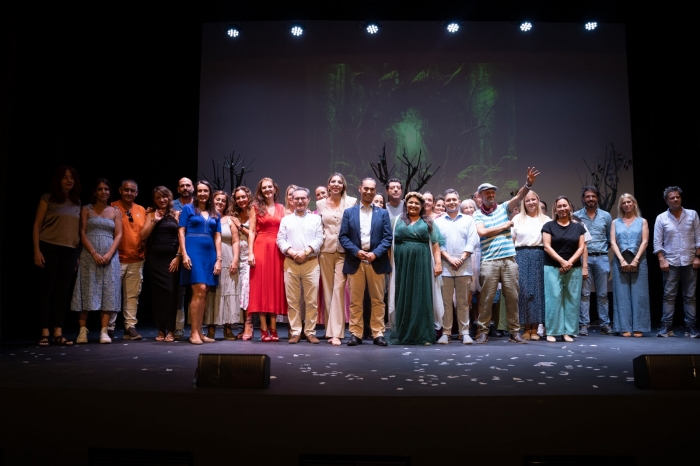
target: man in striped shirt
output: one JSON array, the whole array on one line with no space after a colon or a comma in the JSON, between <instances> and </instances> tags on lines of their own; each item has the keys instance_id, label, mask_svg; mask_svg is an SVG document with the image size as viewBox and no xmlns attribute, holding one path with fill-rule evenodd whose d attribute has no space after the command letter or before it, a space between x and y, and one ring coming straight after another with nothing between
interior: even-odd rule
<instances>
[{"instance_id":1,"label":"man in striped shirt","mask_svg":"<svg viewBox=\"0 0 700 466\"><path fill-rule=\"evenodd\" d=\"M478 330L476 342L482 344L488 341L489 324L492 317L491 307L500 281L502 285L502 299L505 299L507 320L510 337L509 341L517 343L526 343L519 333L519 316L518 301L519 285L518 268L515 258L515 248L511 233L512 222L509 218L512 211L528 193L539 173L534 167L528 167L526 183L511 200L500 205L495 202L497 187L489 183L482 183L477 190L482 198L482 205L474 214L474 222L480 239L481 253L481 269L479 278L482 287L479 299L479 311Z\"/></svg>"}]
</instances>

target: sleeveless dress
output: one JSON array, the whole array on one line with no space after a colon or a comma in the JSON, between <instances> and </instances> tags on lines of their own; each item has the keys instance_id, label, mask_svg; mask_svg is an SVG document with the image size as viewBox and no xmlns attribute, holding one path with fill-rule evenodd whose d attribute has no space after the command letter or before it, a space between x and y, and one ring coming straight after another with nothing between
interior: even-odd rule
<instances>
[{"instance_id":1,"label":"sleeveless dress","mask_svg":"<svg viewBox=\"0 0 700 466\"><path fill-rule=\"evenodd\" d=\"M281 220L285 215L285 208L280 204L275 204L275 215L257 215L255 245L254 243L255 267L250 268L250 290L248 312L253 313L261 312L282 315L287 315L287 302L285 293L283 263L285 259L276 244L276 240Z\"/></svg>"},{"instance_id":2,"label":"sleeveless dress","mask_svg":"<svg viewBox=\"0 0 700 466\"><path fill-rule=\"evenodd\" d=\"M650 308L648 278L648 268L645 252L640 259L637 272L622 272L620 263L616 255L613 255L612 274L613 296L613 326L615 332L651 332L650 315ZM637 217L628 228L621 218L615 219L615 238L619 249L623 256L629 257L630 262L637 253L642 239L643 221L641 217Z\"/></svg>"},{"instance_id":3,"label":"sleeveless dress","mask_svg":"<svg viewBox=\"0 0 700 466\"><path fill-rule=\"evenodd\" d=\"M240 316L238 282L239 276L238 272L232 275L229 272L230 267L233 260L232 239L232 233L230 228L229 221L221 222L221 238L222 268L219 278L219 283L216 288L207 294L205 313L203 323L206 325L222 325L240 322Z\"/></svg>"},{"instance_id":4,"label":"sleeveless dress","mask_svg":"<svg viewBox=\"0 0 700 466\"><path fill-rule=\"evenodd\" d=\"M433 270L431 264L431 252L429 241L436 243L442 242L437 227L433 224L432 235L428 232L428 225L421 219L407 226L401 218L397 218L394 233L394 247L395 313L393 330L389 336L389 344L419 344L434 343L436 338L434 321L433 292Z\"/></svg>"},{"instance_id":5,"label":"sleeveless dress","mask_svg":"<svg viewBox=\"0 0 700 466\"><path fill-rule=\"evenodd\" d=\"M97 265L89 251L83 247L80 256L80 261L70 309L74 311L100 311L119 312L121 308L121 271L119 257L116 252L107 265ZM86 206L89 210L86 228L86 234L95 251L101 255L107 254L113 243L115 224L114 220L102 217L94 213L92 204Z\"/></svg>"},{"instance_id":6,"label":"sleeveless dress","mask_svg":"<svg viewBox=\"0 0 700 466\"><path fill-rule=\"evenodd\" d=\"M177 297L180 275L179 271L169 272L170 263L176 256L179 247L178 236L178 223L174 217L168 215L155 224L147 242L145 263L144 267L150 283L152 299L153 318L157 329L174 331L177 311Z\"/></svg>"},{"instance_id":7,"label":"sleeveless dress","mask_svg":"<svg viewBox=\"0 0 700 466\"><path fill-rule=\"evenodd\" d=\"M244 234L239 229L239 246L240 252L238 289L239 299L239 303L240 309L247 310L249 303L250 277L250 266L248 262L249 247L248 236ZM249 222L241 224L244 228L249 229Z\"/></svg>"},{"instance_id":8,"label":"sleeveless dress","mask_svg":"<svg viewBox=\"0 0 700 466\"><path fill-rule=\"evenodd\" d=\"M192 263L191 271L181 266L181 285L198 284L204 284L215 287L218 283L218 277L213 274L216 258L216 252L214 238L216 233L221 233L221 224L218 216L206 219L200 214L196 214L192 203L183 206L179 221L179 227L185 227L185 249Z\"/></svg>"}]
</instances>

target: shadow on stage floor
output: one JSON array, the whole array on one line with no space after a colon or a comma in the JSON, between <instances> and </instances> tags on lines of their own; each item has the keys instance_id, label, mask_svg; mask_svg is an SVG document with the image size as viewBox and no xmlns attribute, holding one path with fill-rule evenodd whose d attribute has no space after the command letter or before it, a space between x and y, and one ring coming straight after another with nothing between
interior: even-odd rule
<instances>
[{"instance_id":1,"label":"shadow on stage floor","mask_svg":"<svg viewBox=\"0 0 700 466\"><path fill-rule=\"evenodd\" d=\"M357 347L302 343L297 344L230 341L194 346L187 342L155 343L155 330L145 328L142 341L124 341L119 334L110 346L96 342L72 347L43 347L19 342L5 346L0 357L0 391L5 409L1 440L6 464L30 464L27 460L40 460L56 447L62 452L56 464L87 464L88 447L157 449L193 452L196 465L219 461L225 464L299 464L299 454L389 455L411 458L411 465L436 464L436 459L461 463L522 464L525 455L633 455L638 464L664 464L685 459L695 448L699 428L694 420L700 410L696 391L642 391L634 387L632 360L642 354L700 354L700 339L603 336L595 332L572 343L538 341L519 346L497 337L485 345L463 345L455 341L448 345L377 347L369 339ZM269 390L198 389L192 385L199 353L269 354L271 361L271 381ZM659 428L659 421L673 428Z\"/></svg>"}]
</instances>

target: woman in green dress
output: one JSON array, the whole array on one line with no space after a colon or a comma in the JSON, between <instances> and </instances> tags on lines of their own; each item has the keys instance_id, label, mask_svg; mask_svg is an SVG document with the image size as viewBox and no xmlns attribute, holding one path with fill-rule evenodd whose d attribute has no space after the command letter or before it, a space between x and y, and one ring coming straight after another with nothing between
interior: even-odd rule
<instances>
[{"instance_id":1,"label":"woman in green dress","mask_svg":"<svg viewBox=\"0 0 700 466\"><path fill-rule=\"evenodd\" d=\"M436 226L425 215L424 207L425 201L422 195L416 192L410 192L405 196L404 212L394 220L393 271L390 288L390 304L389 309L392 332L388 339L391 344L431 344L435 342L435 321L443 317L434 315L442 310L438 280L442 272L440 245L443 241Z\"/></svg>"}]
</instances>

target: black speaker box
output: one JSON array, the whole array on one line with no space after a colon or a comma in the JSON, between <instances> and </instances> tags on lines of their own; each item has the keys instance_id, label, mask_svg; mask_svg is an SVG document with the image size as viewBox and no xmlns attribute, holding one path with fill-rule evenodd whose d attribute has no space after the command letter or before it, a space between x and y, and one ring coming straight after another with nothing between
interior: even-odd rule
<instances>
[{"instance_id":1,"label":"black speaker box","mask_svg":"<svg viewBox=\"0 0 700 466\"><path fill-rule=\"evenodd\" d=\"M693 355L686 354L682 355L640 355L633 360L634 377L635 387L642 389L700 389L700 355Z\"/></svg>"},{"instance_id":2,"label":"black speaker box","mask_svg":"<svg viewBox=\"0 0 700 466\"><path fill-rule=\"evenodd\" d=\"M195 376L195 383L197 387L204 388L269 388L270 380L270 359L268 355L260 354L199 354L197 370Z\"/></svg>"}]
</instances>

